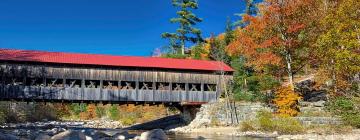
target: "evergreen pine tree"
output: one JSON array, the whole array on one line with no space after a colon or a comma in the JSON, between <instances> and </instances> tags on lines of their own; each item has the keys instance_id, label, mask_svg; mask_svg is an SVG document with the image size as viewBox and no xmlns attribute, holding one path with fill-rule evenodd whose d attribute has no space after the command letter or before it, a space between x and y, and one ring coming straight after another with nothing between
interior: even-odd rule
<instances>
[{"instance_id":1,"label":"evergreen pine tree","mask_svg":"<svg viewBox=\"0 0 360 140\"><path fill-rule=\"evenodd\" d=\"M178 17L170 19L171 24L172 23L179 23L179 27L176 31L175 33L169 33L167 32L162 34L163 39L164 38L168 38L170 41L170 46L175 53L184 55L185 53L186 42L199 43L204 41L202 37L201 36L201 30L197 28L192 27L203 20L197 16L191 11L198 8L198 5L196 0L172 0L172 4L174 7L178 7L180 9L177 13Z\"/></svg>"}]
</instances>

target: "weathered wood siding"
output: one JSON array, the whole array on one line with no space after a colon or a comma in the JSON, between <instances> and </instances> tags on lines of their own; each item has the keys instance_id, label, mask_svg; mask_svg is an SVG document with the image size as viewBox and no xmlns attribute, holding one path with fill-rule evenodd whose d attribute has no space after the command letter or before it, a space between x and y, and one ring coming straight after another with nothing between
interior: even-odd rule
<instances>
[{"instance_id":1,"label":"weathered wood siding","mask_svg":"<svg viewBox=\"0 0 360 140\"><path fill-rule=\"evenodd\" d=\"M46 87L39 87L7 85L0 84L0 99L5 100L33 100L60 101L64 100L69 101L87 101L98 102L102 101L111 102L118 102L122 101L129 102L137 101L142 102L207 102L216 101L216 91L207 92L195 91L173 91L170 94L169 91L154 90L140 90L137 93L136 90L113 90L109 89L89 88L68 88Z\"/></svg>"},{"instance_id":2,"label":"weathered wood siding","mask_svg":"<svg viewBox=\"0 0 360 140\"><path fill-rule=\"evenodd\" d=\"M161 82L168 82L172 81L174 83L201 83L216 84L219 79L218 75L213 73L189 72L184 72L153 70L144 70L112 68L83 68L60 66L54 66L34 65L12 64L7 64L7 66L11 66L17 70L15 72L17 76L22 75L20 71L26 70L26 77L42 77L62 79L77 79L100 80L104 80L115 81L117 80L128 81ZM5 67L4 63L1 67Z\"/></svg>"},{"instance_id":3,"label":"weathered wood siding","mask_svg":"<svg viewBox=\"0 0 360 140\"><path fill-rule=\"evenodd\" d=\"M100 101L117 102L121 101L126 102L130 101L151 102L212 102L217 100L222 90L221 86L223 81L218 73L214 72L194 71L178 71L163 69L120 68L104 67L76 66L66 65L32 64L0 62L2 84L0 84L0 99L4 99L8 100L13 99L38 100L57 100L80 101ZM27 78L41 79L41 85L28 85L29 81L25 82ZM48 86L52 79L56 79L61 83L62 87L58 87ZM116 88L104 88L105 82L114 81ZM189 90L189 84L194 84L201 85L201 88L194 91ZM127 82L132 82L133 86L132 89L126 89L120 88ZM204 90L204 84L210 85L215 85L216 89L209 91ZM88 87L85 83L92 80L97 81L96 87ZM163 83L168 84L166 89L157 89L157 83ZM77 86L72 87L64 86L73 80L77 80ZM9 83L5 83L11 79L21 80L23 84ZM174 90L171 84L182 85L182 90ZM144 89L138 86L145 83L149 86ZM225 81L231 79L232 75L225 75Z\"/></svg>"}]
</instances>

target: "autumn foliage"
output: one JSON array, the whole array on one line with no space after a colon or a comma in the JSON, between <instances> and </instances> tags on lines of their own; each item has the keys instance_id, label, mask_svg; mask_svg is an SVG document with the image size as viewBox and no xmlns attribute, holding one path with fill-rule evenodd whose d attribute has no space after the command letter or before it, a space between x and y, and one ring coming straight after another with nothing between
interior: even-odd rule
<instances>
[{"instance_id":1,"label":"autumn foliage","mask_svg":"<svg viewBox=\"0 0 360 140\"><path fill-rule=\"evenodd\" d=\"M283 117L296 116L299 112L299 107L297 103L301 98L298 93L294 92L291 87L281 87L277 89L275 93L275 98L273 101L277 108L276 114Z\"/></svg>"}]
</instances>

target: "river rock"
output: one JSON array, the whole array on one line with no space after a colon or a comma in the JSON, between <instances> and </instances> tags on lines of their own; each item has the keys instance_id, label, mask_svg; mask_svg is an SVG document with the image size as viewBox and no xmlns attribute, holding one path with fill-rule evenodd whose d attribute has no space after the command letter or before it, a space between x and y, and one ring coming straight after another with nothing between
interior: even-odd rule
<instances>
[{"instance_id":1,"label":"river rock","mask_svg":"<svg viewBox=\"0 0 360 140\"><path fill-rule=\"evenodd\" d=\"M34 139L37 140L48 140L52 138L48 135L44 134L38 134L38 136Z\"/></svg>"},{"instance_id":2,"label":"river rock","mask_svg":"<svg viewBox=\"0 0 360 140\"><path fill-rule=\"evenodd\" d=\"M9 134L7 134L0 132L0 140L19 140L19 138L13 135Z\"/></svg>"},{"instance_id":3,"label":"river rock","mask_svg":"<svg viewBox=\"0 0 360 140\"><path fill-rule=\"evenodd\" d=\"M140 136L137 136L132 139L134 140L140 140Z\"/></svg>"},{"instance_id":4,"label":"river rock","mask_svg":"<svg viewBox=\"0 0 360 140\"><path fill-rule=\"evenodd\" d=\"M51 139L60 140L86 140L86 138L85 134L79 131L73 131L67 130L69 131L62 132L52 137Z\"/></svg>"},{"instance_id":5,"label":"river rock","mask_svg":"<svg viewBox=\"0 0 360 140\"><path fill-rule=\"evenodd\" d=\"M316 102L315 102L312 104L316 107L324 107L325 105L325 101L318 101Z\"/></svg>"},{"instance_id":6,"label":"river rock","mask_svg":"<svg viewBox=\"0 0 360 140\"><path fill-rule=\"evenodd\" d=\"M153 129L155 130L147 131L141 134L140 139L141 140L167 140L168 138L164 131L161 129Z\"/></svg>"},{"instance_id":7,"label":"river rock","mask_svg":"<svg viewBox=\"0 0 360 140\"><path fill-rule=\"evenodd\" d=\"M96 131L94 135L90 136L94 139L100 139L109 138L112 137L102 132L98 131Z\"/></svg>"},{"instance_id":8,"label":"river rock","mask_svg":"<svg viewBox=\"0 0 360 140\"><path fill-rule=\"evenodd\" d=\"M17 136L26 136L30 134L30 130L18 129L14 130L13 133Z\"/></svg>"},{"instance_id":9,"label":"river rock","mask_svg":"<svg viewBox=\"0 0 360 140\"><path fill-rule=\"evenodd\" d=\"M137 134L130 134L126 131L122 131L124 132L117 133L111 137L113 138L111 139L120 140L124 140L127 139L125 140L131 139L135 139L136 135Z\"/></svg>"},{"instance_id":10,"label":"river rock","mask_svg":"<svg viewBox=\"0 0 360 140\"><path fill-rule=\"evenodd\" d=\"M133 135L131 135L126 131L118 133L117 133L111 137L116 140L122 140L129 139L135 136Z\"/></svg>"}]
</instances>

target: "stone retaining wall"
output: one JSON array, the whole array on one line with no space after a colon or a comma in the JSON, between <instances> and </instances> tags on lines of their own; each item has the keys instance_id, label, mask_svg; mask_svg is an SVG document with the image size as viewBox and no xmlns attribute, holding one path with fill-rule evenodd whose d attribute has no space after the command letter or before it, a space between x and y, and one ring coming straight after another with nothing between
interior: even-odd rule
<instances>
[{"instance_id":1,"label":"stone retaining wall","mask_svg":"<svg viewBox=\"0 0 360 140\"><path fill-rule=\"evenodd\" d=\"M195 118L189 125L189 126L193 128L204 127L212 125L226 125L231 123L228 114L225 109L224 109L226 105L225 101L220 101L220 102L203 105L200 109ZM269 107L262 103L244 102L239 102L235 105L239 122L248 120L255 119L258 111L262 110L273 111L273 109ZM324 125L329 124L334 125L343 124L340 118L329 116L300 116L294 118L298 119L303 125ZM303 108L300 108L301 111L320 111L327 112L323 107L309 105Z\"/></svg>"},{"instance_id":2,"label":"stone retaining wall","mask_svg":"<svg viewBox=\"0 0 360 140\"><path fill-rule=\"evenodd\" d=\"M338 125L342 124L342 122L340 118L328 117L294 117L297 119L304 125Z\"/></svg>"},{"instance_id":3,"label":"stone retaining wall","mask_svg":"<svg viewBox=\"0 0 360 140\"><path fill-rule=\"evenodd\" d=\"M218 101L220 102L202 105L194 120L189 124L189 127L194 128L204 127L216 124L217 125L226 125L231 123L231 120L229 115L225 109L226 104L225 101ZM272 111L271 107L266 107L264 104L260 103L241 102L237 102L235 106L237 111L237 114L239 122L256 118L257 111L264 110Z\"/></svg>"}]
</instances>

